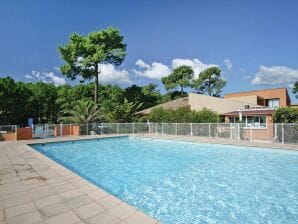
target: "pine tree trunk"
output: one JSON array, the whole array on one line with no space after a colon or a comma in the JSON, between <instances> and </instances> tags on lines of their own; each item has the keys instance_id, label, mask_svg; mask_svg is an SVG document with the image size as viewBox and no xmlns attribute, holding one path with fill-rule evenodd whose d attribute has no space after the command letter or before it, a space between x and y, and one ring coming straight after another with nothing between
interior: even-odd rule
<instances>
[{"instance_id":1,"label":"pine tree trunk","mask_svg":"<svg viewBox=\"0 0 298 224\"><path fill-rule=\"evenodd\" d=\"M97 105L98 101L98 64L96 64L95 67L95 89L94 100Z\"/></svg>"}]
</instances>

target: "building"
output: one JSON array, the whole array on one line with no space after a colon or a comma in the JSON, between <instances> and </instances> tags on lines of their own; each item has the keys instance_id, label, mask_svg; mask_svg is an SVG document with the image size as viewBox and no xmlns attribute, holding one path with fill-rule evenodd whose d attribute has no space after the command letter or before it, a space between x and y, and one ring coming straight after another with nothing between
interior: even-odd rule
<instances>
[{"instance_id":1,"label":"building","mask_svg":"<svg viewBox=\"0 0 298 224\"><path fill-rule=\"evenodd\" d=\"M269 89L236 93L225 94L223 98L214 97L195 93L189 93L188 97L181 98L140 111L138 114L147 115L151 112L152 109L159 107L175 110L181 107L190 107L191 110L197 111L206 108L214 111L223 117L226 123L241 123L241 127L243 128L243 138L246 139L252 138L262 140L268 140L273 139L274 134L273 115L274 111L279 107L292 106L288 92L286 88L276 88L274 89Z\"/></svg>"},{"instance_id":2,"label":"building","mask_svg":"<svg viewBox=\"0 0 298 224\"><path fill-rule=\"evenodd\" d=\"M267 123L273 123L273 116L274 110L280 107L291 106L291 101L288 93L287 88L277 88L273 89L269 89L253 91L244 92L228 94L224 94L224 99L244 101L243 102L253 103L257 104L257 107L251 107L247 106L244 108L238 108L229 112L223 114L226 122L241 122L245 124L245 127L264 128Z\"/></svg>"},{"instance_id":3,"label":"building","mask_svg":"<svg viewBox=\"0 0 298 224\"><path fill-rule=\"evenodd\" d=\"M229 112L238 108L244 108L247 103L230 99L226 99L215 97L199 94L193 93L189 93L188 97L185 97L170 101L138 112L138 114L144 115L148 115L155 108L159 108L170 109L175 110L182 107L188 107L192 110L198 111L204 108L207 108L212 110L216 112L221 115L225 113ZM254 107L259 106L256 104L248 104L249 106Z\"/></svg>"},{"instance_id":4,"label":"building","mask_svg":"<svg viewBox=\"0 0 298 224\"><path fill-rule=\"evenodd\" d=\"M238 116L240 110L250 110L254 109L254 113L255 115L257 112L256 108L262 108L261 116L264 112L265 108L269 109L267 113L273 114L274 109L280 107L289 106L291 105L291 101L286 88L277 88L275 89L270 89L254 91L235 93L229 94L225 94L223 98L209 96L201 94L193 93L189 93L188 97L184 97L155 106L138 112L138 114L147 115L152 111L152 109L160 107L166 109L170 109L175 110L181 107L190 107L191 110L197 111L206 108L210 109L225 117L232 117L231 121L237 120L233 119Z\"/></svg>"},{"instance_id":5,"label":"building","mask_svg":"<svg viewBox=\"0 0 298 224\"><path fill-rule=\"evenodd\" d=\"M270 89L251 91L236 93L226 94L224 95L224 99L231 99L239 101L244 101L244 102L257 104L261 106L272 108L275 108L289 106L291 105L291 101L288 93L287 88L273 88L275 89Z\"/></svg>"},{"instance_id":6,"label":"building","mask_svg":"<svg viewBox=\"0 0 298 224\"><path fill-rule=\"evenodd\" d=\"M259 140L269 140L273 139L275 129L273 123L273 114L276 108L282 107L291 106L291 101L288 93L287 88L277 88L273 89L269 89L253 91L236 93L228 94L224 95L224 99L228 99L239 100L251 103L255 103L259 106L253 108L251 107L240 108L231 111L224 114L225 118L225 122L230 123L242 123L244 139L248 139L251 138Z\"/></svg>"}]
</instances>

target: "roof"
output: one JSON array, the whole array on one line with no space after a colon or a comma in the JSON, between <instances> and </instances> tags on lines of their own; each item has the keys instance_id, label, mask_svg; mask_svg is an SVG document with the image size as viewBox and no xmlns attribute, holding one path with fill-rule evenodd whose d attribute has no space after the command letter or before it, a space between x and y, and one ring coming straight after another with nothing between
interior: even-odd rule
<instances>
[{"instance_id":1,"label":"roof","mask_svg":"<svg viewBox=\"0 0 298 224\"><path fill-rule=\"evenodd\" d=\"M249 109L245 109L237 110L223 114L226 116L238 116L240 112L240 110L243 116L252 115L272 115L275 110L276 109L270 108L253 108Z\"/></svg>"},{"instance_id":2,"label":"roof","mask_svg":"<svg viewBox=\"0 0 298 224\"><path fill-rule=\"evenodd\" d=\"M275 88L263 89L254 90L246 91L239 92L229 93L223 94L226 95L230 95L244 93L256 92L263 91L269 91L274 90L283 89L287 91L287 88L283 87L279 88Z\"/></svg>"},{"instance_id":3,"label":"roof","mask_svg":"<svg viewBox=\"0 0 298 224\"><path fill-rule=\"evenodd\" d=\"M142 115L150 114L150 113L153 109L158 108L170 109L175 110L182 107L186 107L189 106L189 102L188 97L185 97L181 98L174 100L161 104L158 105L150 108L148 108L138 112L137 114L144 114Z\"/></svg>"}]
</instances>

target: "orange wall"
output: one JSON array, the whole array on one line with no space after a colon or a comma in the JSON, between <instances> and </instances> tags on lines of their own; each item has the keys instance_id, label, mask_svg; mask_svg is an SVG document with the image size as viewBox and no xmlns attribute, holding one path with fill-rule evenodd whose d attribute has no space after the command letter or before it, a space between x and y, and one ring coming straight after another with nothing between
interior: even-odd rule
<instances>
[{"instance_id":1,"label":"orange wall","mask_svg":"<svg viewBox=\"0 0 298 224\"><path fill-rule=\"evenodd\" d=\"M272 141L274 137L273 136L274 125L271 123L267 123L267 128L265 129L252 129L252 136L253 140L268 140ZM243 130L243 138L246 139L250 139L251 133L251 132L250 128Z\"/></svg>"},{"instance_id":2,"label":"orange wall","mask_svg":"<svg viewBox=\"0 0 298 224\"><path fill-rule=\"evenodd\" d=\"M15 141L16 140L16 136L15 133L5 133L1 134L3 140L6 141Z\"/></svg>"},{"instance_id":3,"label":"orange wall","mask_svg":"<svg viewBox=\"0 0 298 224\"><path fill-rule=\"evenodd\" d=\"M32 128L28 128L30 127L26 128L17 128L17 140L25 140L32 139Z\"/></svg>"},{"instance_id":4,"label":"orange wall","mask_svg":"<svg viewBox=\"0 0 298 224\"><path fill-rule=\"evenodd\" d=\"M80 126L76 125L63 125L62 130L62 134L63 136L68 135L72 135L79 136L80 134ZM61 128L60 130L60 125L59 125L55 127L55 133L54 131L55 135L54 133L55 136L60 136L61 134L60 132Z\"/></svg>"},{"instance_id":5,"label":"orange wall","mask_svg":"<svg viewBox=\"0 0 298 224\"><path fill-rule=\"evenodd\" d=\"M32 128L17 128L17 139L16 137L16 133L9 133L1 134L4 141L15 141L16 139L19 140L27 140L32 139Z\"/></svg>"},{"instance_id":6,"label":"orange wall","mask_svg":"<svg viewBox=\"0 0 298 224\"><path fill-rule=\"evenodd\" d=\"M280 106L283 107L288 106L290 105L290 101L289 97L287 93L287 89L285 88L280 88L276 89L272 89L255 91L237 93L227 94L224 95L224 98L229 98L246 96L250 96L255 95L265 99L270 99L279 98L280 100Z\"/></svg>"},{"instance_id":7,"label":"orange wall","mask_svg":"<svg viewBox=\"0 0 298 224\"><path fill-rule=\"evenodd\" d=\"M251 131L253 140L273 140L274 128L273 120L271 115L267 115L266 118L266 128L251 128L253 129L247 128L243 128L243 138L249 140L250 140L251 136ZM229 123L229 118L227 115L225 118L225 123Z\"/></svg>"}]
</instances>

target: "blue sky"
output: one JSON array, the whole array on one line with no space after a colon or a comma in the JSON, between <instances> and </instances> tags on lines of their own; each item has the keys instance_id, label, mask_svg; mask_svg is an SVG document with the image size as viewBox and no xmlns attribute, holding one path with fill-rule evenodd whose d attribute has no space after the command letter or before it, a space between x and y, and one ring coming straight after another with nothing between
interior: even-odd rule
<instances>
[{"instance_id":1,"label":"blue sky","mask_svg":"<svg viewBox=\"0 0 298 224\"><path fill-rule=\"evenodd\" d=\"M63 78L56 68L63 64L56 46L65 44L70 34L74 32L84 34L111 26L119 28L127 44L127 56L123 64L119 67L107 66L102 68L103 72L102 81L126 86L132 83L142 85L150 82L160 84L159 78L166 75L174 68L182 64L192 65L197 72L204 68L213 65L220 66L227 83L223 93L227 93L257 89L280 87L289 87L298 77L298 1L231 1L193 1L189 0L183 1L152 0L124 1L78 1L74 0L28 1L0 0L0 76L10 75L18 80L31 81L42 79L60 84L64 82Z\"/></svg>"}]
</instances>

